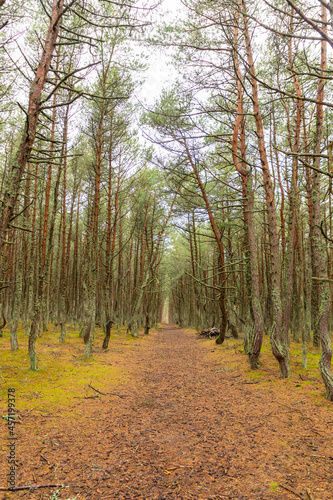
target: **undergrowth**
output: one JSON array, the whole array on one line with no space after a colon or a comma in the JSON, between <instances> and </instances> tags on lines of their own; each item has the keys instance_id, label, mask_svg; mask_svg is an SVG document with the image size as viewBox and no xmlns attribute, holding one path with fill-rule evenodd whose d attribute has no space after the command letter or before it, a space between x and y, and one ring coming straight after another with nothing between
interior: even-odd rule
<instances>
[{"instance_id":1,"label":"undergrowth","mask_svg":"<svg viewBox=\"0 0 333 500\"><path fill-rule=\"evenodd\" d=\"M37 341L38 371L34 372L29 369L29 360L27 352L28 339L23 328L18 329L19 350L12 352L10 348L9 329L3 329L4 337L0 339L0 398L6 402L8 388L12 387L16 389L17 407L21 412L32 408L49 413L53 410L62 409L65 415L67 410L71 413L71 403L74 398L80 398L95 393L88 386L89 384L103 391L103 387L116 386L125 381L128 376L124 369L117 366L114 358L117 350L117 355L123 351L117 347L124 341L132 346L132 337L126 333L125 327L118 332L114 330L110 339L109 350L103 351L101 347L104 335L100 328L96 328L93 357L89 359L84 359L84 347L83 340L79 338L79 331L67 325L67 333L65 343L59 344L59 329L52 325L48 325L48 329Z\"/></svg>"},{"instance_id":2,"label":"undergrowth","mask_svg":"<svg viewBox=\"0 0 333 500\"><path fill-rule=\"evenodd\" d=\"M308 352L306 370L302 366L302 343L291 340L290 347L290 366L291 376L287 379L280 379L278 363L272 354L269 336L265 335L260 357L260 364L257 370L252 370L249 365L248 358L243 351L243 343L242 339L226 339L224 343L220 346L216 344L214 340L200 340L207 348L207 357L211 362L215 363L220 367L218 371L234 371L242 376L244 383L251 383L276 391L278 396L279 391L285 394L293 394L305 397L309 396L324 405L330 404L325 398L325 389L320 374L318 366L320 357L320 349L315 347L309 342L307 346Z\"/></svg>"}]
</instances>

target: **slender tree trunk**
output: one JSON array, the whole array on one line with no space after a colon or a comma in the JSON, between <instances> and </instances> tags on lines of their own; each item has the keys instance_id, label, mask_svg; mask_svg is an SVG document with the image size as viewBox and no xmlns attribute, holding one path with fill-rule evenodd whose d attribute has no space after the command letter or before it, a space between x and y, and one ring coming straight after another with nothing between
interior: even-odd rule
<instances>
[{"instance_id":1,"label":"slender tree trunk","mask_svg":"<svg viewBox=\"0 0 333 500\"><path fill-rule=\"evenodd\" d=\"M96 318L96 311L98 264L98 237L99 221L100 199L101 177L101 172L103 148L104 104L104 100L101 105L96 141L96 154L94 188L94 193L92 217L92 230L91 235L88 235L89 261L88 275L89 321L84 338L85 348L85 357L89 359L92 355L92 348L94 337ZM103 97L105 94L105 80L104 78Z\"/></svg>"},{"instance_id":2,"label":"slender tree trunk","mask_svg":"<svg viewBox=\"0 0 333 500\"><path fill-rule=\"evenodd\" d=\"M46 277L49 271L48 267L52 244L53 231L55 220L55 213L51 223L52 228L49 232L49 219L50 199L53 161L54 141L56 118L56 105L57 93L55 92L53 99L53 104L51 134L50 157L48 168L45 195L45 204L42 231L41 246L41 251L38 282L34 306L33 317L29 336L28 349L30 361L30 368L34 371L38 370L37 359L37 355L35 349L35 344L40 331L41 321L46 318L47 303L47 297L45 293L46 289ZM57 205L57 201L61 169L59 165L55 194L53 212ZM57 63L58 68L59 55L58 54ZM64 149L63 147L61 157L63 156ZM49 235L49 247L47 244Z\"/></svg>"},{"instance_id":3,"label":"slender tree trunk","mask_svg":"<svg viewBox=\"0 0 333 500\"><path fill-rule=\"evenodd\" d=\"M49 27L44 45L44 49L33 81L30 88L28 112L23 134L21 139L16 158L9 170L0 207L0 252L6 239L6 233L11 223L20 189L21 180L31 153L35 139L37 126L41 107L42 92L46 81L57 39L59 31L59 26L63 10L63 0L53 0L52 10Z\"/></svg>"},{"instance_id":4,"label":"slender tree trunk","mask_svg":"<svg viewBox=\"0 0 333 500\"><path fill-rule=\"evenodd\" d=\"M210 222L219 251L220 281L221 286L220 295L220 301L219 301L221 313L220 334L216 341L217 344L221 344L224 342L228 321L226 302L226 293L225 289L227 276L226 277L225 265L224 246L219 232L216 223L210 204L206 191L202 182L200 176L189 149L186 141L184 138L183 143L188 159L191 166L201 192L203 198Z\"/></svg>"},{"instance_id":5,"label":"slender tree trunk","mask_svg":"<svg viewBox=\"0 0 333 500\"><path fill-rule=\"evenodd\" d=\"M30 369L34 371L38 370L37 356L35 348L36 341L41 327L41 320L42 304L44 299L45 275L47 271L52 249L53 235L54 231L57 208L60 180L62 167L62 163L60 161L54 191L54 196L53 207L48 237L48 250L47 252L42 249L41 258L34 307L33 316L29 335L28 348L30 363ZM47 242L43 240L45 246Z\"/></svg>"},{"instance_id":6,"label":"slender tree trunk","mask_svg":"<svg viewBox=\"0 0 333 500\"><path fill-rule=\"evenodd\" d=\"M241 8L243 13L244 31L248 64L250 73L250 78L252 89L252 96L253 108L256 125L257 138L262 170L268 220L268 227L270 247L271 279L271 292L273 315L273 323L270 327L270 334L272 350L274 355L279 363L281 377L285 378L289 377L289 354L287 339L283 337L282 319L281 284L279 242L279 237L277 229L276 214L274 194L270 171L265 146L265 141L263 123L259 104L258 89L253 58L247 18L245 1L241 0Z\"/></svg>"},{"instance_id":7,"label":"slender tree trunk","mask_svg":"<svg viewBox=\"0 0 333 500\"><path fill-rule=\"evenodd\" d=\"M61 330L59 340L60 344L65 341L66 333L66 292L68 284L67 280L66 263L66 194L67 172L67 151L68 127L69 105L66 108L64 123L63 141L65 146L64 151L65 155L64 159L63 174L63 187L62 220L62 249L61 258L59 292L59 301L60 315L59 315Z\"/></svg>"},{"instance_id":8,"label":"slender tree trunk","mask_svg":"<svg viewBox=\"0 0 333 500\"><path fill-rule=\"evenodd\" d=\"M22 299L22 284L23 280L22 269L22 258L21 249L18 248L19 256L15 265L15 279L16 283L13 295L12 306L12 311L10 325L10 336L11 350L14 351L18 349L17 329L20 318ZM19 236L13 236L13 242L16 238L16 244L18 244ZM17 258L14 252L14 258Z\"/></svg>"},{"instance_id":9,"label":"slender tree trunk","mask_svg":"<svg viewBox=\"0 0 333 500\"><path fill-rule=\"evenodd\" d=\"M300 137L302 118L302 101L298 99L296 105L296 112L295 123L293 124L294 134L294 140L292 140L291 127L289 127L290 146L293 153L292 166L292 177L289 192L289 220L288 245L284 269L285 271L283 293L283 320L284 338L289 340L289 331L291 320L292 302L293 288L295 284L294 280L291 278L295 276L294 270L295 264L296 238L297 218L297 207L298 203L297 198L297 183L298 161L297 153L299 152L300 142ZM302 94L297 75L294 69L292 49L292 38L289 42L289 65L296 93L300 98Z\"/></svg>"},{"instance_id":10,"label":"slender tree trunk","mask_svg":"<svg viewBox=\"0 0 333 500\"><path fill-rule=\"evenodd\" d=\"M247 261L249 269L248 276L250 296L251 314L253 323L248 329L246 337L246 350L248 354L251 367L253 369L257 368L259 364L259 357L263 340L263 321L260 296L259 278L256 243L256 234L253 214L254 206L254 201L251 178L251 174L246 164L246 146L244 109L242 93L243 93L242 81L236 49L237 45L238 30L236 22L234 41L233 57L237 80L238 97L237 112L234 129L232 148L234 165L241 176L242 182L243 206L243 213L245 229L245 234ZM241 157L239 160L238 149L238 136L240 132L240 147Z\"/></svg>"},{"instance_id":11,"label":"slender tree trunk","mask_svg":"<svg viewBox=\"0 0 333 500\"><path fill-rule=\"evenodd\" d=\"M111 245L111 224L112 202L112 163L113 145L112 122L112 116L111 118L110 142L109 147L109 159L108 182L107 216L107 235L106 248L105 265L106 269L105 274L105 289L104 294L105 320L105 336L102 347L104 350L108 349L109 342L111 333L111 329L113 322L111 319L112 299L112 268Z\"/></svg>"},{"instance_id":12,"label":"slender tree trunk","mask_svg":"<svg viewBox=\"0 0 333 500\"><path fill-rule=\"evenodd\" d=\"M330 303L330 293L328 281L324 281L327 277L327 271L325 263L325 247L321 231L321 200L320 173L314 170L312 176L312 192L313 214L313 261L315 264L315 278L318 278L318 304L314 311L314 324L319 336L322 350L319 365L320 370L326 389L326 397L333 402L333 376L331 368L332 352L331 338L328 326L329 321ZM320 161L321 145L323 126L323 104L317 104L316 115L316 127L315 152L314 167L320 168ZM317 101L322 102L324 98L325 73L327 64L327 43L324 39L321 43L321 78L319 79L317 93ZM327 20L327 13L326 8L322 5L322 20L325 24ZM323 29L327 30L327 26Z\"/></svg>"}]
</instances>

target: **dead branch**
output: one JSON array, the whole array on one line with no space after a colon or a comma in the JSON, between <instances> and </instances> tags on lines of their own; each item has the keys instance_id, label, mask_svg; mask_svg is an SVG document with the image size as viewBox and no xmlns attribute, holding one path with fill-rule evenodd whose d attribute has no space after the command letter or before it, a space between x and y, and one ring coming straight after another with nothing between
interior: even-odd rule
<instances>
[{"instance_id":1,"label":"dead branch","mask_svg":"<svg viewBox=\"0 0 333 500\"><path fill-rule=\"evenodd\" d=\"M293 494L302 500L304 500L304 498L293 490L287 487L280 484L278 486L283 489Z\"/></svg>"},{"instance_id":2,"label":"dead branch","mask_svg":"<svg viewBox=\"0 0 333 500\"><path fill-rule=\"evenodd\" d=\"M96 392L102 395L107 395L107 393L104 393L95 388L90 384L88 384L89 389L90 388Z\"/></svg>"},{"instance_id":3,"label":"dead branch","mask_svg":"<svg viewBox=\"0 0 333 500\"><path fill-rule=\"evenodd\" d=\"M62 484L46 484L44 485L30 485L18 487L0 487L0 491L15 491L30 490L46 488L55 488L53 487L61 488L66 487Z\"/></svg>"}]
</instances>

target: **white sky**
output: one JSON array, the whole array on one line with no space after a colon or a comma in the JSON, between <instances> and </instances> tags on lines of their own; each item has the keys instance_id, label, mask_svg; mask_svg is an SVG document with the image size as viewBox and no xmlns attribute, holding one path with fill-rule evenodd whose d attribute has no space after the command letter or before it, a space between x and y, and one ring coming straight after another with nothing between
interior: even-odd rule
<instances>
[{"instance_id":1,"label":"white sky","mask_svg":"<svg viewBox=\"0 0 333 500\"><path fill-rule=\"evenodd\" d=\"M163 88L167 86L175 78L176 73L170 64L168 65L171 61L171 57L169 56L161 50L155 49L146 49L149 57L149 67L146 73L146 80L139 92L137 94L138 99L144 103L149 105L153 104L160 94ZM182 15L181 11L184 11L184 7L179 0L164 0L163 4L157 8L155 16L156 21L161 16L163 20L169 19L171 23Z\"/></svg>"}]
</instances>

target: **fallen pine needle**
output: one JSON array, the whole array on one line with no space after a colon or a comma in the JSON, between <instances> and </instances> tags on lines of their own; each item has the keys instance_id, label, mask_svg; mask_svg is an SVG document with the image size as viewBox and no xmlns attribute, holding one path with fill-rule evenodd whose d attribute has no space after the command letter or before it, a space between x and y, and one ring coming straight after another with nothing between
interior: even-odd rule
<instances>
[{"instance_id":1,"label":"fallen pine needle","mask_svg":"<svg viewBox=\"0 0 333 500\"><path fill-rule=\"evenodd\" d=\"M309 500L314 500L314 499L309 489L307 487L307 494L309 498Z\"/></svg>"},{"instance_id":2,"label":"fallen pine needle","mask_svg":"<svg viewBox=\"0 0 333 500\"><path fill-rule=\"evenodd\" d=\"M170 473L178 469L183 468L192 467L188 465L183 466L185 465L178 465L180 466L175 466L169 467L169 468L164 470L164 473L167 474L172 474Z\"/></svg>"},{"instance_id":3,"label":"fallen pine needle","mask_svg":"<svg viewBox=\"0 0 333 500\"><path fill-rule=\"evenodd\" d=\"M50 463L47 459L48 458L45 458L41 453L40 456L43 460L47 462L47 464L51 464Z\"/></svg>"},{"instance_id":4,"label":"fallen pine needle","mask_svg":"<svg viewBox=\"0 0 333 500\"><path fill-rule=\"evenodd\" d=\"M304 500L304 498L296 492L293 490L287 487L282 485L283 484L278 484L278 486L282 488L287 491L288 491L296 496L302 500Z\"/></svg>"}]
</instances>

